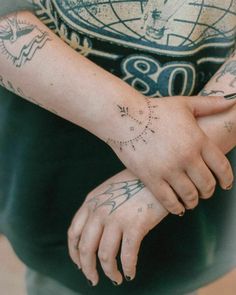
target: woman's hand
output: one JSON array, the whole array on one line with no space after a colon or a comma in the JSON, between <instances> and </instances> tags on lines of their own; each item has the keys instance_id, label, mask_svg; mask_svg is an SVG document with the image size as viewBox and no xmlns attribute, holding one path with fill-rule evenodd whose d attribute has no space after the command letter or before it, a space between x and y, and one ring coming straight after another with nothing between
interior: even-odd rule
<instances>
[{"instance_id":1,"label":"woman's hand","mask_svg":"<svg viewBox=\"0 0 236 295\"><path fill-rule=\"evenodd\" d=\"M199 200L199 196L206 199L213 195L215 189L216 181L213 174L217 177L222 188L227 189L232 185L233 179L233 174L230 164L227 159L219 149L208 137L198 125L195 117L204 116L222 111L235 104L235 101L227 101L223 98L218 97L198 97L174 97L155 99L147 99L138 106L126 105L120 105L116 106L117 110L120 114L119 124L121 130L123 127L122 122L125 121L125 126L129 127L129 131L123 130L119 139L109 139L108 142L128 169L141 179L163 206L169 211L174 214L181 214L184 210L184 206L189 209L196 207ZM182 203L178 200L182 199Z\"/></svg>"},{"instance_id":2,"label":"woman's hand","mask_svg":"<svg viewBox=\"0 0 236 295\"><path fill-rule=\"evenodd\" d=\"M54 112L59 116L84 128L109 144L129 170L133 172L150 190L157 199L172 213L179 214L184 210L184 206L192 208L198 204L198 191L200 196L206 198L212 195L215 185L215 181L212 172L217 176L222 188L230 187L233 178L229 163L197 125L194 115L210 115L215 112L220 112L234 104L221 98L208 99L204 97L178 97L159 99L148 99L117 77L106 71L76 52L61 40L38 20L32 13L23 11L1 18L0 23L4 37L3 41L7 50L7 54L0 54L0 84L19 95L45 108ZM15 25L17 29L30 26L32 30L23 30L24 34L16 34L11 43L11 23ZM24 60L18 60L19 53L24 51L25 55ZM37 46L35 38L42 40L42 46ZM35 44L37 50L33 51L31 44ZM182 198L184 205L178 201L178 197ZM7 58L8 54L14 58Z\"/></svg>"},{"instance_id":3,"label":"woman's hand","mask_svg":"<svg viewBox=\"0 0 236 295\"><path fill-rule=\"evenodd\" d=\"M77 212L68 231L68 238L69 252L72 259L82 270L85 275L92 285L96 285L99 279L96 267L96 253L98 249L98 255L102 268L109 279L116 285L122 284L122 276L117 267L116 257L121 245L121 255L120 257L124 274L127 280L131 280L135 277L136 267L140 245L145 235L163 219L167 214L167 212L144 185L127 170L125 170L111 178L98 187L88 195L82 206Z\"/></svg>"}]
</instances>

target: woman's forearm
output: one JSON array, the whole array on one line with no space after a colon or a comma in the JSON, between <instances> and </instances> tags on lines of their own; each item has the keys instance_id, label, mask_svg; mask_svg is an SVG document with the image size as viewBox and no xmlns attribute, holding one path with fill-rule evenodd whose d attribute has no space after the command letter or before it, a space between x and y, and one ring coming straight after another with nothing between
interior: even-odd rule
<instances>
[{"instance_id":1,"label":"woman's forearm","mask_svg":"<svg viewBox=\"0 0 236 295\"><path fill-rule=\"evenodd\" d=\"M207 117L203 117L198 119L198 123L205 132L220 148L224 153L226 153L233 149L236 145L236 105L227 111L219 114ZM217 72L201 92L200 95L226 95L230 93L236 93L236 50L232 55Z\"/></svg>"},{"instance_id":2,"label":"woman's forearm","mask_svg":"<svg viewBox=\"0 0 236 295\"><path fill-rule=\"evenodd\" d=\"M126 129L125 126L117 125L115 118L120 116L114 107L118 105L124 105L127 99L131 105L133 101L137 104L141 105L145 103L144 97L127 84L113 75L107 72L76 52L53 33L30 12L23 11L1 18L0 21L0 81L1 85L31 101L88 130L105 141L116 130L122 133L122 128Z\"/></svg>"}]
</instances>

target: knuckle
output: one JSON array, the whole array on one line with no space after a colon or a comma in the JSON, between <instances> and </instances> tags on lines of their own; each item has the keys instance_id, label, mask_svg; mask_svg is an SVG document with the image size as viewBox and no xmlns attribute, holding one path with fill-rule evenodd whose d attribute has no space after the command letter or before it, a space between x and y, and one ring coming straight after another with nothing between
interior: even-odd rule
<instances>
[{"instance_id":1,"label":"knuckle","mask_svg":"<svg viewBox=\"0 0 236 295\"><path fill-rule=\"evenodd\" d=\"M89 251L88 250L88 249L85 244L80 244L79 247L79 251L82 256L87 256Z\"/></svg>"},{"instance_id":2,"label":"knuckle","mask_svg":"<svg viewBox=\"0 0 236 295\"><path fill-rule=\"evenodd\" d=\"M68 238L70 239L74 239L76 236L76 234L72 227L72 226L68 229L67 234Z\"/></svg>"},{"instance_id":3,"label":"knuckle","mask_svg":"<svg viewBox=\"0 0 236 295\"><path fill-rule=\"evenodd\" d=\"M215 190L216 184L217 183L213 181L210 183L208 183L201 195L203 198L210 198L213 194Z\"/></svg>"},{"instance_id":4,"label":"knuckle","mask_svg":"<svg viewBox=\"0 0 236 295\"><path fill-rule=\"evenodd\" d=\"M109 260L109 255L107 251L105 250L99 250L98 254L99 260L103 263L108 263L110 259Z\"/></svg>"},{"instance_id":5,"label":"knuckle","mask_svg":"<svg viewBox=\"0 0 236 295\"><path fill-rule=\"evenodd\" d=\"M198 200L198 193L194 190L187 192L184 197L184 200L191 203L196 203Z\"/></svg>"},{"instance_id":6,"label":"knuckle","mask_svg":"<svg viewBox=\"0 0 236 295\"><path fill-rule=\"evenodd\" d=\"M178 201L172 200L166 200L164 203L164 207L165 205L167 209L173 214L180 214L182 211L182 207Z\"/></svg>"},{"instance_id":7,"label":"knuckle","mask_svg":"<svg viewBox=\"0 0 236 295\"><path fill-rule=\"evenodd\" d=\"M181 160L185 163L194 165L192 164L194 164L198 161L200 152L200 149L201 139L198 140L199 137L196 137L189 145L185 147L181 154Z\"/></svg>"},{"instance_id":8,"label":"knuckle","mask_svg":"<svg viewBox=\"0 0 236 295\"><path fill-rule=\"evenodd\" d=\"M180 160L184 163L192 163L193 161L193 154L191 149L189 148L188 147L182 155L182 159Z\"/></svg>"},{"instance_id":9,"label":"knuckle","mask_svg":"<svg viewBox=\"0 0 236 295\"><path fill-rule=\"evenodd\" d=\"M197 207L198 203L199 202L195 200L191 202L187 202L187 209L195 209L193 208Z\"/></svg>"},{"instance_id":10,"label":"knuckle","mask_svg":"<svg viewBox=\"0 0 236 295\"><path fill-rule=\"evenodd\" d=\"M223 174L227 173L230 169L231 171L230 166L230 165L227 159L225 158L223 159L222 159L220 164L219 166L222 173Z\"/></svg>"}]
</instances>

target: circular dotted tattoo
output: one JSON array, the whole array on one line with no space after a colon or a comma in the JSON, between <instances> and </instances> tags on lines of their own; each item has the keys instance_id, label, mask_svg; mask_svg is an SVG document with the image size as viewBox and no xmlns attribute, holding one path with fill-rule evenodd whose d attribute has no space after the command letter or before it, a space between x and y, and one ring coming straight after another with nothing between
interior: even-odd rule
<instances>
[{"instance_id":1,"label":"circular dotted tattoo","mask_svg":"<svg viewBox=\"0 0 236 295\"><path fill-rule=\"evenodd\" d=\"M138 112L139 116L143 116L141 118L137 118L136 116L131 113L129 107L117 105L117 107L122 118L128 118L132 124L129 128L130 131L133 132L138 128L142 127L140 133L139 131L138 135L130 139L126 140L117 140L110 138L108 138L107 143L111 145L114 145L119 148L120 151L122 151L124 147L132 146L130 147L134 150L136 150L136 144L140 141L141 141L146 144L147 144L147 140L145 138L148 132L155 133L155 132L151 127L153 120L155 120L159 119L155 114L155 109L158 108L158 105L152 105L151 100L147 98L145 98L145 103L146 105L144 110L140 109ZM144 115L146 113L145 118L142 118Z\"/></svg>"}]
</instances>

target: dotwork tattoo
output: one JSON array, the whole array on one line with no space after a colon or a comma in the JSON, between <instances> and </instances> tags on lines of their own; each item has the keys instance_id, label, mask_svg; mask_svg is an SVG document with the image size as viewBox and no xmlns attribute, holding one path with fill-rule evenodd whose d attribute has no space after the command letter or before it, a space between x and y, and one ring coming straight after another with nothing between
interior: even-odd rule
<instances>
[{"instance_id":1,"label":"dotwork tattoo","mask_svg":"<svg viewBox=\"0 0 236 295\"><path fill-rule=\"evenodd\" d=\"M93 197L89 200L88 199L88 203L93 203L95 204L94 209L95 212L98 208L105 207L110 207L109 215L110 214L112 213L116 210L137 194L140 191L145 187L143 183L139 180L137 179L133 179L135 180L131 180L125 181L109 184L109 186L107 190L106 190L102 193Z\"/></svg>"},{"instance_id":2,"label":"dotwork tattoo","mask_svg":"<svg viewBox=\"0 0 236 295\"><path fill-rule=\"evenodd\" d=\"M158 120L160 118L156 115L155 111L158 105L152 104L151 99L145 98L145 106L143 109L139 109L136 114L132 114L129 107L117 105L117 108L121 118L125 118L129 120L131 126L129 126L129 131L135 134L131 139L129 138L125 140L119 140L108 138L107 144L117 147L121 152L125 146L126 147L131 146L132 150L136 150L136 145L140 140L147 145L147 141L145 137L148 133L156 133L151 126L154 120Z\"/></svg>"},{"instance_id":3,"label":"dotwork tattoo","mask_svg":"<svg viewBox=\"0 0 236 295\"><path fill-rule=\"evenodd\" d=\"M215 78L216 78L216 82L219 82L220 79L227 74L228 74L234 77L232 79L230 82L229 86L234 87L235 87L236 79L236 60L230 60L230 61L226 63L220 71L216 73Z\"/></svg>"},{"instance_id":4,"label":"dotwork tattoo","mask_svg":"<svg viewBox=\"0 0 236 295\"><path fill-rule=\"evenodd\" d=\"M35 25L33 25L23 20L17 19L17 13L11 16L3 19L0 23L0 51L8 57L16 67L20 67L24 65L28 61L32 60L36 52L43 48L46 43L51 40L48 33L42 31Z\"/></svg>"},{"instance_id":5,"label":"dotwork tattoo","mask_svg":"<svg viewBox=\"0 0 236 295\"><path fill-rule=\"evenodd\" d=\"M0 86L1 86L12 92L17 95L22 97L35 104L42 108L44 108L57 115L59 114L55 111L56 110L44 106L31 97L27 96L20 87L16 87L9 81L4 81L3 77L0 74Z\"/></svg>"},{"instance_id":6,"label":"dotwork tattoo","mask_svg":"<svg viewBox=\"0 0 236 295\"><path fill-rule=\"evenodd\" d=\"M231 133L234 125L235 124L231 121L225 121L224 124L224 128L229 132L227 133Z\"/></svg>"},{"instance_id":7,"label":"dotwork tattoo","mask_svg":"<svg viewBox=\"0 0 236 295\"><path fill-rule=\"evenodd\" d=\"M118 105L117 106L120 110L121 117L128 117L136 123L140 125L142 125L142 122L134 117L129 113L129 108L127 107L122 107ZM139 114L141 111L140 109Z\"/></svg>"}]
</instances>

